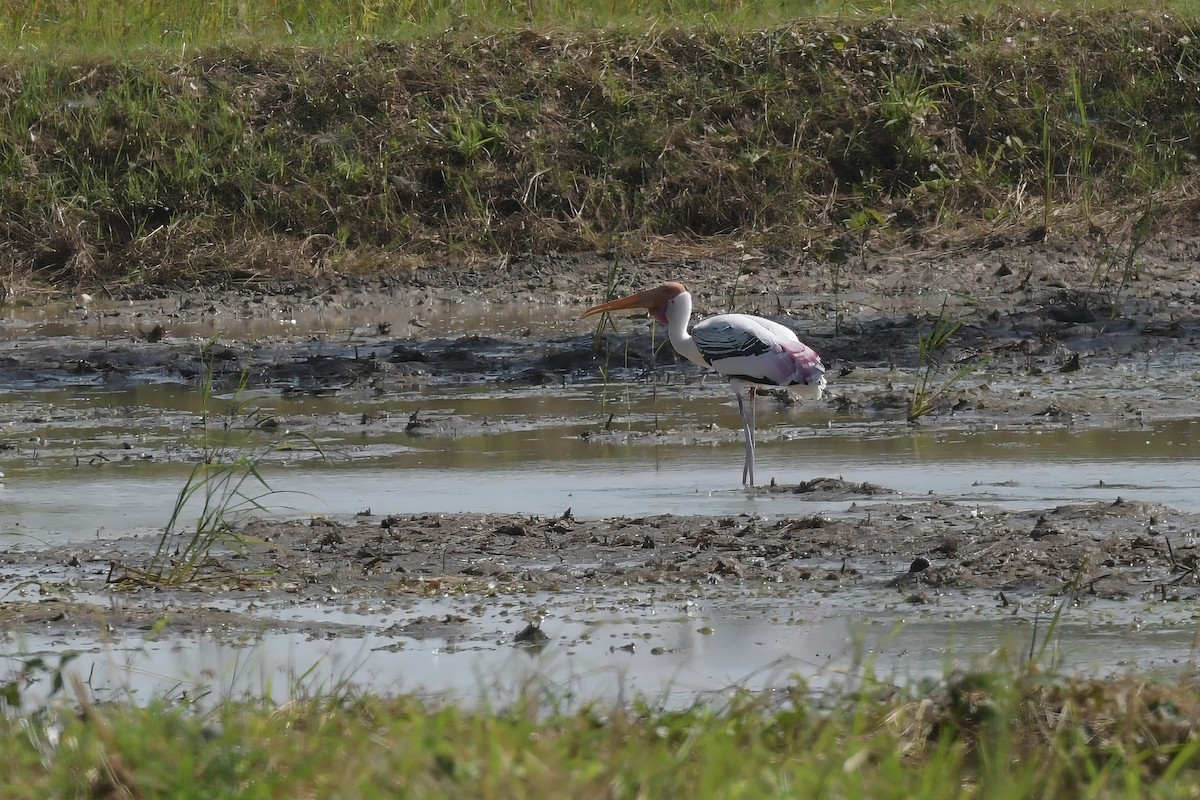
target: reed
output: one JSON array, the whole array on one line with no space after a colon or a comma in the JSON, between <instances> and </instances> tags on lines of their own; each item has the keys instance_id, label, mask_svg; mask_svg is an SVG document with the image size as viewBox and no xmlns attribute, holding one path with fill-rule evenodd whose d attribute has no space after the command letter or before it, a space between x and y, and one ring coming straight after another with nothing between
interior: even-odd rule
<instances>
[{"instance_id":1,"label":"reed","mask_svg":"<svg viewBox=\"0 0 1200 800\"><path fill-rule=\"evenodd\" d=\"M948 297L943 299L939 312L929 329L918 335L918 361L914 384L910 393L908 408L908 422L914 422L936 410L946 399L950 391L968 377L984 367L988 359L984 357L979 358L951 359L953 339L961 327L961 322L948 315Z\"/></svg>"}]
</instances>

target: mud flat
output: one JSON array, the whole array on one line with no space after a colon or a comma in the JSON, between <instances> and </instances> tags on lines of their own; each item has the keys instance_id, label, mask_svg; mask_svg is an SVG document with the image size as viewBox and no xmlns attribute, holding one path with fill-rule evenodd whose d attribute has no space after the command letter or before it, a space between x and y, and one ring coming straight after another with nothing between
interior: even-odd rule
<instances>
[{"instance_id":1,"label":"mud flat","mask_svg":"<svg viewBox=\"0 0 1200 800\"><path fill-rule=\"evenodd\" d=\"M0 372L8 389L4 499L15 507L53 472L57 506L70 506L71 486L155 469L185 477L202 410L175 391L170 405L150 398L154 386L195 388L204 368L199 344L210 337L221 391L246 374L251 394L271 408L273 426L328 440L336 453L355 453L341 473L322 473L321 491L336 494L409 458L428 460L421 480L437 480L441 454L470 450L482 476L494 458L518 474L525 458L565 464L580 487L603 479L612 457L654 449L673 465L695 452L730 454L727 481L706 491L741 498L718 513L627 513L617 489L605 496L611 513L582 513L558 496L521 488L522 509L497 513L472 510L469 465L456 468L464 508L421 508L419 483L400 508L384 494L352 511L267 515L241 523L242 546L216 548L200 582L180 589L150 585L137 575L157 545L162 516L107 525L103 533L8 526L0 534L5 656L14 664L34 653L163 651L207 640L232 652L269 640L346 643L365 652L461 658L455 674L468 676L497 655L535 650L539 658L598 652L587 664L626 659L626 675L659 674L721 663L688 688L708 692L752 675L800 672L814 677L871 653L906 651L913 672L940 668L955 631L970 631L965 654L990 653L1006 625L1021 648L1038 639L1038 624L1056 614L1076 645L1108 653L1080 666L1113 670L1129 665L1166 668L1189 657L1197 595L1197 506L1186 498L1199 483L1191 427L1198 414L1195 297L1188 273L1194 241L1152 243L1134 282L1097 281L1089 249L1010 244L989 249L878 255L831 292L827 274L794 265L773 278L766 259L749 271L714 261L639 265L637 285L671 277L711 288L738 276L738 308L787 319L825 357L831 380L829 397L814 407L760 414L766 455L806 442L1012 434L997 456L1033 437L1061 437L1063 450L1038 450L1045 469L1071 472L1144 435L1154 453L1125 455L1170 472L1174 503L1144 482L1079 480L1078 495L1004 501L1004 481L964 494L961 462L930 462L921 492L880 470L827 474L817 461L746 493L735 488L738 432L719 398L703 413L679 412L724 391L652 345L645 321L620 321L598 352L593 330L575 320L579 310L604 292L605 263L589 259L510 263L506 272L417 272L380 287L347 282L242 295L167 292L152 299L112 299L13 309L1 327ZM938 370L978 365L912 427L903 417L919 363L917 342L944 304L961 327ZM609 387L632 386L642 399L612 410L587 401L603 367ZM318 457L290 450L265 463L279 489ZM437 690L436 671L378 664L364 659L371 684L404 688L394 670L422 676ZM909 639L859 638L862 626L912 631ZM701 309L719 310L728 297L699 289ZM457 391L480 399L480 409L446 400ZM756 631L752 644L730 638L738 628ZM157 482L164 516L174 498ZM293 649L293 659L323 656Z\"/></svg>"}]
</instances>

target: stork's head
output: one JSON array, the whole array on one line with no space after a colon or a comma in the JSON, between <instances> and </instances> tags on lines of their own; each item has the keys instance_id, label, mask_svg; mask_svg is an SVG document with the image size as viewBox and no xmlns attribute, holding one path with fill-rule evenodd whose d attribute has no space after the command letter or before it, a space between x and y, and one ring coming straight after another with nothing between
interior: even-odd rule
<instances>
[{"instance_id":1,"label":"stork's head","mask_svg":"<svg viewBox=\"0 0 1200 800\"><path fill-rule=\"evenodd\" d=\"M670 303L682 294L687 292L683 284L676 282L667 282L653 289L646 290L618 299L594 306L586 310L580 317L584 318L596 314L626 309L641 308L647 309L653 319L664 325L668 324L667 312Z\"/></svg>"}]
</instances>

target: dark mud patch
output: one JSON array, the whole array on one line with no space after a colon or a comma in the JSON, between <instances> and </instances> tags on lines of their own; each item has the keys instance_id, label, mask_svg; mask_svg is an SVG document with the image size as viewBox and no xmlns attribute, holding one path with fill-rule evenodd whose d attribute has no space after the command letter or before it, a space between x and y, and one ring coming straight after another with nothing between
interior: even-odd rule
<instances>
[{"instance_id":1,"label":"dark mud patch","mask_svg":"<svg viewBox=\"0 0 1200 800\"><path fill-rule=\"evenodd\" d=\"M700 372L652 339L646 322L622 319L597 338L595 324L578 320L579 310L609 293L610 265L603 258L523 258L495 272L444 264L439 273L397 278L385 288L351 279L250 294L179 292L163 298L59 308L60 320L19 315L1 325L0 378L9 387L133 386L157 382L197 383L205 371L198 345L212 335L211 362L220 385L232 387L245 376L248 388L295 392L333 392L358 388L383 394L431 384L490 383L537 386L599 380L603 370L612 380L694 378ZM751 270L708 258L666 260L629 265L637 280L614 287L618 292L669 279L687 282L697 300L697 317L730 310L762 314L791 325L820 353L830 371L830 407L844 413L904 414L908 385L921 367L919 340L942 311L959 326L949 349L937 356L949 372L970 363L986 364L988 380L967 382L936 405L935 413L1082 415L1096 410L1097 397L1080 402L1067 393L1052 402L992 388L996 381L1024 382L1103 371L1120 377L1152 360L1195 355L1200 325L1189 261L1180 256L1198 246L1189 241L1152 241L1141 251L1137 277L1117 286L1096 278L1105 250L1088 242L937 250L867 250L857 268L832 275L814 265L798 274L766 259ZM513 306L545 308L547 324L464 330L455 315ZM856 370L898 371L882 385L854 388ZM462 285L464 268L473 283Z\"/></svg>"},{"instance_id":2,"label":"dark mud patch","mask_svg":"<svg viewBox=\"0 0 1200 800\"><path fill-rule=\"evenodd\" d=\"M896 490L867 482L853 483L840 478L819 477L793 485L777 484L773 481L767 487L753 488L749 490L756 493L774 494L787 493L805 496L814 501L830 499L865 498L899 494Z\"/></svg>"}]
</instances>

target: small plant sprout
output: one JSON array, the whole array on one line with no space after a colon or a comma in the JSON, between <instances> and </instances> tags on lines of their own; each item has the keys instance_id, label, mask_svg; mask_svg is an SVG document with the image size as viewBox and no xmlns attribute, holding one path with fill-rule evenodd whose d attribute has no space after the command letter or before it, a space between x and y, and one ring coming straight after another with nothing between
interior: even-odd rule
<instances>
[{"instance_id":1,"label":"small plant sprout","mask_svg":"<svg viewBox=\"0 0 1200 800\"><path fill-rule=\"evenodd\" d=\"M929 330L918 335L918 364L917 377L909 400L908 421L913 422L934 411L941 400L961 381L982 368L989 360L985 357L947 365L947 355L953 338L961 327L961 321L948 317L948 298L944 298L938 314Z\"/></svg>"},{"instance_id":2,"label":"small plant sprout","mask_svg":"<svg viewBox=\"0 0 1200 800\"><path fill-rule=\"evenodd\" d=\"M1147 198L1138 216L1130 226L1127 234L1114 245L1107 245L1092 274L1092 290L1104 292L1103 297L1108 307L1108 313L1115 317L1119 312L1122 293L1132 280L1136 280L1139 272L1138 254L1146 243L1157 217L1157 209L1152 198Z\"/></svg>"}]
</instances>

